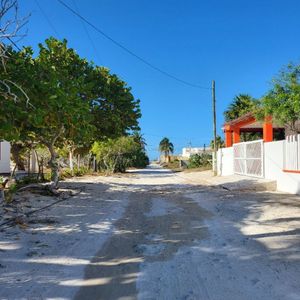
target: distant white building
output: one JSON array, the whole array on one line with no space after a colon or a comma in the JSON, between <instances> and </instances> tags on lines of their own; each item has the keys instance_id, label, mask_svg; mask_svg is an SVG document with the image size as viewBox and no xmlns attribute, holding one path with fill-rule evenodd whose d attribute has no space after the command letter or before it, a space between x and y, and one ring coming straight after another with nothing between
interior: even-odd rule
<instances>
[{"instance_id":1,"label":"distant white building","mask_svg":"<svg viewBox=\"0 0 300 300\"><path fill-rule=\"evenodd\" d=\"M10 173L10 143L6 141L1 141L0 144L0 172L1 174L6 173Z\"/></svg>"},{"instance_id":2,"label":"distant white building","mask_svg":"<svg viewBox=\"0 0 300 300\"><path fill-rule=\"evenodd\" d=\"M202 154L204 152L211 153L212 151L210 147L187 147L182 149L182 157L187 159L190 158L191 155L196 154Z\"/></svg>"}]
</instances>

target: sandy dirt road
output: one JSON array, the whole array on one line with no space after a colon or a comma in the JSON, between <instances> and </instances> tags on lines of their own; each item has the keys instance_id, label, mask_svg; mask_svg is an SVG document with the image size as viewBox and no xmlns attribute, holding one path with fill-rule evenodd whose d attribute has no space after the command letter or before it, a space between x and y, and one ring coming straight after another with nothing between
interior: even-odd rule
<instances>
[{"instance_id":1,"label":"sandy dirt road","mask_svg":"<svg viewBox=\"0 0 300 300\"><path fill-rule=\"evenodd\" d=\"M250 189L230 191L224 189L219 185L208 183L203 176L178 174L152 166L144 170L132 171L128 176L100 177L89 177L67 183L86 186L85 192L46 212L44 217L55 216L57 222L51 225L36 225L25 230L11 229L0 233L0 299L188 299L210 300L271 299L300 299L300 197L276 193L254 192Z\"/></svg>"}]
</instances>

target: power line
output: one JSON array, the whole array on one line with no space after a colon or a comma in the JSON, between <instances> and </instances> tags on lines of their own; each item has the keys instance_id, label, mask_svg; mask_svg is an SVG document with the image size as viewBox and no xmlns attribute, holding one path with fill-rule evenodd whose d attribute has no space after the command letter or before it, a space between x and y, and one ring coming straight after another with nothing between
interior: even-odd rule
<instances>
[{"instance_id":1,"label":"power line","mask_svg":"<svg viewBox=\"0 0 300 300\"><path fill-rule=\"evenodd\" d=\"M21 48L9 37L7 37L8 40L20 51L21 51Z\"/></svg>"},{"instance_id":2,"label":"power line","mask_svg":"<svg viewBox=\"0 0 300 300\"><path fill-rule=\"evenodd\" d=\"M90 43L97 57L100 62L101 63L102 63L102 59L101 58L97 48L91 37L85 24L81 18L80 20L81 22L87 37L88 37ZM79 11L78 7L75 0L72 0L72 1L77 12Z\"/></svg>"},{"instance_id":3,"label":"power line","mask_svg":"<svg viewBox=\"0 0 300 300\"><path fill-rule=\"evenodd\" d=\"M129 54L142 62L149 67L166 76L186 85L196 88L208 90L211 90L211 88L202 86L188 82L177 77L159 68L152 64L123 45L119 42L114 39L93 24L84 17L71 8L71 7L61 0L57 0L57 1L75 15L82 20L107 39L109 40L117 46Z\"/></svg>"},{"instance_id":4,"label":"power line","mask_svg":"<svg viewBox=\"0 0 300 300\"><path fill-rule=\"evenodd\" d=\"M35 2L42 14L48 23L49 25L57 36L58 37L60 38L60 36L58 32L55 27L51 21L48 17L46 13L41 6L38 1L39 0L35 0Z\"/></svg>"}]
</instances>

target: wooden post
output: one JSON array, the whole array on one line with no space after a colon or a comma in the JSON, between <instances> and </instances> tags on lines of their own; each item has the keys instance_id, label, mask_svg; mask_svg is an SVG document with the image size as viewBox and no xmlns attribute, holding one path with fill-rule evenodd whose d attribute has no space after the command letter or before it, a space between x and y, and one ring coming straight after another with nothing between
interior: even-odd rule
<instances>
[{"instance_id":1,"label":"wooden post","mask_svg":"<svg viewBox=\"0 0 300 300\"><path fill-rule=\"evenodd\" d=\"M215 82L213 79L212 84L212 99L213 117L213 133L214 147L213 154L214 152L213 159L213 173L215 177L217 174L217 147L216 143L217 139L216 132L216 106L215 89Z\"/></svg>"}]
</instances>

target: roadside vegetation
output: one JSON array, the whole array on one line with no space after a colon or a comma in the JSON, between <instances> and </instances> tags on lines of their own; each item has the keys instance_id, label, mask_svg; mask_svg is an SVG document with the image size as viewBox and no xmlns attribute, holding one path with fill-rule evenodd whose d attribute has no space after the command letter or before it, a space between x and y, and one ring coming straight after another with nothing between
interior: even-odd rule
<instances>
[{"instance_id":1,"label":"roadside vegetation","mask_svg":"<svg viewBox=\"0 0 300 300\"><path fill-rule=\"evenodd\" d=\"M124 172L127 167L143 167L147 165L148 159L145 150L145 144L139 131L138 120L141 116L140 101L134 97L128 84L104 67L97 66L78 55L73 48L69 48L66 40L59 40L51 37L39 45L39 50L36 54L31 47L25 47L19 51L3 44L7 55L4 62L0 66L0 82L9 84L0 84L0 91L1 97L5 104L0 106L0 137L12 143L12 157L18 170L24 170L26 158L30 155L35 155L39 166L39 171L36 180L46 180L45 170L50 169L51 188L56 189L61 178L71 176L81 175L89 171L102 170L110 172Z\"/></svg>"},{"instance_id":2,"label":"roadside vegetation","mask_svg":"<svg viewBox=\"0 0 300 300\"><path fill-rule=\"evenodd\" d=\"M75 175L76 171L73 166L74 155L77 155L77 171L85 172L80 163L80 157L89 157L83 166L89 170L91 166L89 161L94 153L97 157L100 169L108 169L112 172L125 171L126 167L136 164L128 161L126 157L132 150L136 155L144 156L139 163L144 166L147 162L144 145L138 141L130 132L139 130L138 121L141 115L139 101L131 94L131 88L115 74L111 74L107 68L96 66L81 57L72 49L68 47L66 40L60 41L54 38L48 38L44 44L39 44L39 53L35 58L32 48L28 47L18 52L9 47L10 56L2 70L0 76L2 80L10 79L18 82L30 100L29 104L22 100L17 106L12 97L16 94L19 99L25 96L16 89L11 89L6 105L0 106L0 136L12 143L13 158L19 168L24 168L23 157L26 150L34 151L40 163L50 167L53 187L57 187L62 167L68 158L70 173ZM105 157L111 157L116 154L104 153L105 148L117 151L117 158L116 167L110 166ZM118 151L121 146L126 146L123 152Z\"/></svg>"},{"instance_id":3,"label":"roadside vegetation","mask_svg":"<svg viewBox=\"0 0 300 300\"><path fill-rule=\"evenodd\" d=\"M160 141L159 146L159 150L161 154L164 158L164 162L166 163L170 162L170 153L171 155L174 151L174 146L172 142L166 137L165 137Z\"/></svg>"},{"instance_id":4,"label":"roadside vegetation","mask_svg":"<svg viewBox=\"0 0 300 300\"><path fill-rule=\"evenodd\" d=\"M200 154L194 154L189 158L188 165L188 169L194 169L194 168L206 170L211 169L212 163L212 156L210 153L204 152Z\"/></svg>"},{"instance_id":5,"label":"roadside vegetation","mask_svg":"<svg viewBox=\"0 0 300 300\"><path fill-rule=\"evenodd\" d=\"M248 113L252 113L259 120L263 121L265 117L272 116L274 122L288 129L292 133L300 133L300 122L299 124L300 116L300 64L291 63L281 69L278 75L272 80L272 84L270 90L265 93L260 99L256 99L247 94L240 94L235 97L224 113L225 122L231 121ZM241 133L241 141L247 141L262 138L261 133ZM284 136L276 136L276 132L274 139L282 139Z\"/></svg>"},{"instance_id":6,"label":"roadside vegetation","mask_svg":"<svg viewBox=\"0 0 300 300\"><path fill-rule=\"evenodd\" d=\"M166 136L159 142L159 150L161 155L160 158L160 163L162 167L169 169L175 172L180 172L185 170L189 170L202 171L211 169L212 163L212 154L209 152L204 150L203 153L195 154L191 155L188 160L183 160L181 156L171 155L174 151L174 146L172 142ZM217 148L221 147L224 143L222 139L218 135L217 142ZM212 140L211 145L213 149L213 142Z\"/></svg>"},{"instance_id":7,"label":"roadside vegetation","mask_svg":"<svg viewBox=\"0 0 300 300\"><path fill-rule=\"evenodd\" d=\"M137 134L133 136L123 136L119 138L113 139L109 139L106 141L99 142L95 142L91 150L96 157L98 164L99 169L107 173L125 172L127 168L131 167L142 168L149 164L149 160L145 152L144 146L141 142L140 138Z\"/></svg>"}]
</instances>

